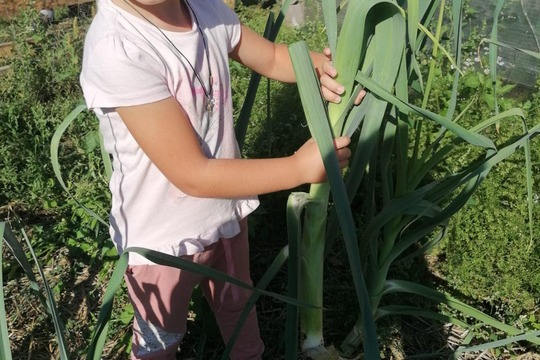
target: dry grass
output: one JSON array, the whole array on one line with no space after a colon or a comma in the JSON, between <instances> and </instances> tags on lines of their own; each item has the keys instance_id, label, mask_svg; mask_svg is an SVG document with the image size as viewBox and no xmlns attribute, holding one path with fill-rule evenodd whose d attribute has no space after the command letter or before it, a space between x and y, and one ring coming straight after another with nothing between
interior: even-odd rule
<instances>
[{"instance_id":1,"label":"dry grass","mask_svg":"<svg viewBox=\"0 0 540 360\"><path fill-rule=\"evenodd\" d=\"M107 283L107 279L99 279L99 268L81 267L68 257L67 249L60 249L55 253L52 262L44 266L44 271L48 282L56 295L57 306L61 317L66 327L65 337L74 359L82 356L82 350L87 347L91 333L91 327L95 322ZM30 290L29 282L23 273L15 275L13 279L4 284L4 290L7 320L11 346L14 360L30 359L34 360L55 359L59 358L58 347L53 325L50 317L36 295ZM112 359L121 359L123 350L119 349L115 342L128 331L119 329L106 347ZM5 249L4 254L9 254L9 250ZM6 260L10 261L9 256Z\"/></svg>"}]
</instances>

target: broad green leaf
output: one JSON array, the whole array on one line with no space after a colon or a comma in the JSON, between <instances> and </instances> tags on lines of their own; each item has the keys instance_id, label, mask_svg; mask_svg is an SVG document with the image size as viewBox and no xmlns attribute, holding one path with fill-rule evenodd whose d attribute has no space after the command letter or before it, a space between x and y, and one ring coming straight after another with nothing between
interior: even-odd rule
<instances>
[{"instance_id":1,"label":"broad green leaf","mask_svg":"<svg viewBox=\"0 0 540 360\"><path fill-rule=\"evenodd\" d=\"M489 349L493 349L509 345L513 343L517 343L525 341L537 343L540 336L540 331L535 331L533 332L516 336L512 336L505 339L489 342L480 345L460 348L454 353L457 354L468 352L472 352L483 351Z\"/></svg>"},{"instance_id":2,"label":"broad green leaf","mask_svg":"<svg viewBox=\"0 0 540 360\"><path fill-rule=\"evenodd\" d=\"M68 195L70 197L81 207L86 211L94 218L107 227L109 223L104 220L97 214L81 203L72 195L64 181L63 178L60 167L59 156L58 156L60 145L60 141L64 133L67 129L87 107L85 103L83 102L76 106L57 128L51 140L50 155L54 173L59 183Z\"/></svg>"},{"instance_id":3,"label":"broad green leaf","mask_svg":"<svg viewBox=\"0 0 540 360\"><path fill-rule=\"evenodd\" d=\"M376 21L389 15L399 12L403 16L404 12L395 2L381 0L377 1L357 0L350 0L348 5L341 30L338 38L336 50L333 59L334 64L338 72L336 79L344 88L343 100L338 104L330 103L328 107L331 121L333 127L335 122L340 117L344 110L348 99L351 95L356 73L363 62L368 48L368 42L377 24ZM387 33L386 40L390 41L393 37ZM392 49L389 45L388 49Z\"/></svg>"},{"instance_id":4,"label":"broad green leaf","mask_svg":"<svg viewBox=\"0 0 540 360\"><path fill-rule=\"evenodd\" d=\"M418 25L420 22L420 7L419 0L408 0L407 3L407 26L409 45L411 49L416 49L416 45L418 29Z\"/></svg>"},{"instance_id":5,"label":"broad green leaf","mask_svg":"<svg viewBox=\"0 0 540 360\"><path fill-rule=\"evenodd\" d=\"M306 44L300 41L290 46L290 51L294 69L298 82L299 91L309 128L319 147L325 166L329 183L332 189L332 193L344 237L355 288L364 322L365 341L364 346L366 356L371 359L379 359L379 353L376 333L367 291L362 273L362 268L359 258L359 252L354 221L334 148L332 131L324 109L323 101L320 95L318 81L313 69Z\"/></svg>"},{"instance_id":6,"label":"broad green leaf","mask_svg":"<svg viewBox=\"0 0 540 360\"><path fill-rule=\"evenodd\" d=\"M413 105L404 102L380 87L380 86L360 72L357 72L357 80L364 86L372 91L378 96L398 107L403 112L408 113L412 112L432 120L445 127L464 140L473 145L481 147L495 149L493 141L486 137L478 134L473 133L437 114Z\"/></svg>"},{"instance_id":7,"label":"broad green leaf","mask_svg":"<svg viewBox=\"0 0 540 360\"><path fill-rule=\"evenodd\" d=\"M322 1L322 5L323 15L328 42L328 45L333 55L336 53L336 48L338 33L338 29L337 14L336 5L334 1Z\"/></svg>"},{"instance_id":8,"label":"broad green leaf","mask_svg":"<svg viewBox=\"0 0 540 360\"><path fill-rule=\"evenodd\" d=\"M388 305L379 307L376 312L376 318L379 319L386 316L405 315L417 317L427 318L431 319L436 320L442 323L451 323L461 327L464 329L470 328L468 324L456 318L438 312L427 310L426 309L412 306L398 305Z\"/></svg>"},{"instance_id":9,"label":"broad green leaf","mask_svg":"<svg viewBox=\"0 0 540 360\"><path fill-rule=\"evenodd\" d=\"M514 50L531 56L535 58L540 60L540 53L520 48L517 47L512 45L500 42L494 39L483 39L483 41L499 46Z\"/></svg>"},{"instance_id":10,"label":"broad green leaf","mask_svg":"<svg viewBox=\"0 0 540 360\"><path fill-rule=\"evenodd\" d=\"M505 324L482 312L464 303L449 295L441 293L428 287L410 282L401 280L388 280L386 283L385 293L406 293L413 294L427 298L439 303L444 304L454 309L459 311L463 314L502 331L510 335L521 335L523 331L512 326ZM540 337L534 336L528 336L527 340L536 344L540 344Z\"/></svg>"},{"instance_id":11,"label":"broad green leaf","mask_svg":"<svg viewBox=\"0 0 540 360\"><path fill-rule=\"evenodd\" d=\"M289 195L286 214L287 218L287 229L289 248L288 285L288 296L292 298L298 298L299 294L299 284L301 280L300 268L301 264L302 220L301 216L308 203L311 201L307 193L294 192ZM287 311L285 333L285 359L298 359L299 340L298 325L298 309L295 305L287 304Z\"/></svg>"},{"instance_id":12,"label":"broad green leaf","mask_svg":"<svg viewBox=\"0 0 540 360\"><path fill-rule=\"evenodd\" d=\"M116 293L120 287L124 280L124 275L127 269L128 263L128 258L127 253L124 253L116 263L113 273L110 278L105 292L103 296L102 303L91 341L86 354L86 359L93 360L101 360L103 351L107 337L108 330L113 307L114 299Z\"/></svg>"}]
</instances>

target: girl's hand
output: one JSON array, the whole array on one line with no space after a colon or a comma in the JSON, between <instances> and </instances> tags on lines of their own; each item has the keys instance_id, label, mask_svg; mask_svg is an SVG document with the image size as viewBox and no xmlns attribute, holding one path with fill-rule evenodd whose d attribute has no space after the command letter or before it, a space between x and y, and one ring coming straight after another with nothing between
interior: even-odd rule
<instances>
[{"instance_id":1,"label":"girl's hand","mask_svg":"<svg viewBox=\"0 0 540 360\"><path fill-rule=\"evenodd\" d=\"M333 66L331 60L331 52L329 48L325 48L320 56L324 56L326 58L321 60L320 71L319 73L322 93L325 99L330 102L337 103L341 103L341 96L345 90L344 90L343 86L336 82L335 78L337 75L337 70ZM366 93L365 90L361 90L354 102L356 105L360 104Z\"/></svg>"},{"instance_id":2,"label":"girl's hand","mask_svg":"<svg viewBox=\"0 0 540 360\"><path fill-rule=\"evenodd\" d=\"M314 139L312 138L305 142L293 156L297 161L297 168L298 172L303 178L302 183L320 183L326 181L326 173L320 152ZM334 145L340 168L343 168L348 165L348 160L351 155L351 150L347 147L350 143L350 137L339 137L334 140Z\"/></svg>"}]
</instances>

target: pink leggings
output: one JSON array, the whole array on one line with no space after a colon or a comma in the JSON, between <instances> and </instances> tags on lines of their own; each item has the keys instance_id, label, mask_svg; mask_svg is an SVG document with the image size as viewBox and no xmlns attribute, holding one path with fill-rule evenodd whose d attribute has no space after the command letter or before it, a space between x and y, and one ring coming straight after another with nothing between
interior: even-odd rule
<instances>
[{"instance_id":1,"label":"pink leggings","mask_svg":"<svg viewBox=\"0 0 540 360\"><path fill-rule=\"evenodd\" d=\"M231 284L213 280L194 273L160 265L139 265L128 267L125 277L128 289L128 293L135 310L135 317L133 327L133 336L132 359L176 359L175 355L178 347L185 333L189 303L194 287L199 284L215 316L225 343L230 339L240 315L249 297L251 292ZM206 265L226 273L251 285L249 266L249 249L247 237L247 225L245 219L241 224L241 233L230 239L224 239L206 248L204 252L182 257L196 263ZM264 348L259 332L255 309L253 309L243 327L231 353L231 359L238 360L261 359Z\"/></svg>"}]
</instances>

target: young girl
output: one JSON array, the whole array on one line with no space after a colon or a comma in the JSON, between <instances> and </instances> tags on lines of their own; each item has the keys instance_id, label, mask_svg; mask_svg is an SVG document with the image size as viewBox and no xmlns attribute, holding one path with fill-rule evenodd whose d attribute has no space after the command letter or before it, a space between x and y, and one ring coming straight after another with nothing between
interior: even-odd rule
<instances>
[{"instance_id":1,"label":"young girl","mask_svg":"<svg viewBox=\"0 0 540 360\"><path fill-rule=\"evenodd\" d=\"M295 82L287 47L273 44L239 23L238 16L220 0L98 0L98 11L87 34L81 78L81 83L87 104L98 116L107 151L112 154L114 171L110 183L112 198L110 234L120 253L129 246L144 247L207 265L250 283L246 216L259 205L255 195L293 188L302 184L322 182L325 178L324 167L316 144L310 139L292 156L272 159L241 159L234 133L228 61L229 57L267 77L286 82ZM129 295L134 307L132 359L174 359L179 344L186 332L186 321L190 297L195 286L200 285L215 315L225 342L229 339L250 293L237 287L176 269L157 265L136 254L130 254L126 278ZM260 359L264 350L254 310L242 330L231 354L232 359ZM332 79L337 74L329 61L329 54L311 54L321 82L323 94L327 100L338 102L344 89ZM348 138L337 138L334 143L341 166L345 166L350 155Z\"/></svg>"}]
</instances>

